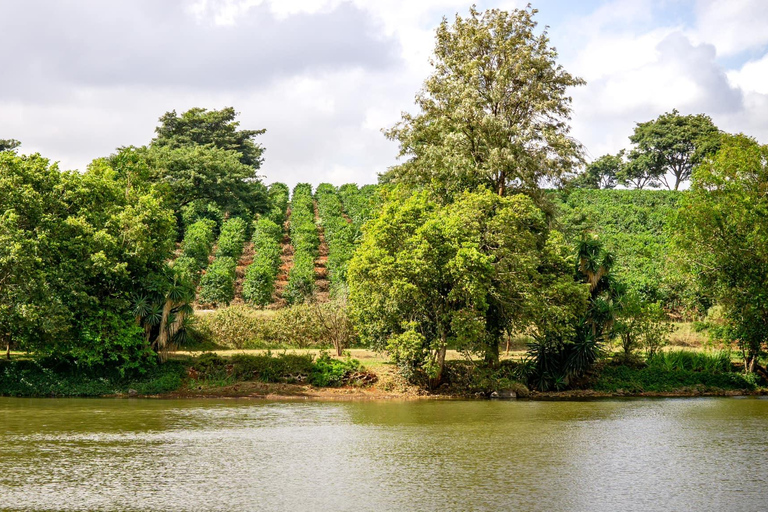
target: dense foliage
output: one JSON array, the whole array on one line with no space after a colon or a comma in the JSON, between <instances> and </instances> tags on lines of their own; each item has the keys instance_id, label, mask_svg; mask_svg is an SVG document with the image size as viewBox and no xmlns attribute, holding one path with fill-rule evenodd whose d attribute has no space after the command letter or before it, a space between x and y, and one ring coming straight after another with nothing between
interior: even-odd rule
<instances>
[{"instance_id":1,"label":"dense foliage","mask_svg":"<svg viewBox=\"0 0 768 512\"><path fill-rule=\"evenodd\" d=\"M318 256L319 236L315 222L314 205L311 184L297 184L294 189L291 201L290 236L293 247L293 266L290 271L288 284L284 295L290 303L300 303L310 299L315 289L315 260Z\"/></svg>"},{"instance_id":2,"label":"dense foliage","mask_svg":"<svg viewBox=\"0 0 768 512\"><path fill-rule=\"evenodd\" d=\"M247 239L247 231L248 225L243 219L237 217L231 218L224 222L217 243L216 258L228 257L238 261L244 250L244 244Z\"/></svg>"},{"instance_id":3,"label":"dense foliage","mask_svg":"<svg viewBox=\"0 0 768 512\"><path fill-rule=\"evenodd\" d=\"M253 234L254 256L253 261L246 270L243 286L243 297L245 301L260 306L265 306L271 302L275 283L281 261L281 250L280 241L283 235L282 228L265 216L256 221Z\"/></svg>"},{"instance_id":4,"label":"dense foliage","mask_svg":"<svg viewBox=\"0 0 768 512\"><path fill-rule=\"evenodd\" d=\"M86 173L62 172L39 155L17 156L11 152L1 152L0 157L0 297L0 332L5 344L42 354L72 358L87 366L109 365L125 370L142 366L168 335L170 309L158 308L159 321L145 332L135 321L133 311L134 296L143 295L163 298L173 289L175 277L166 264L172 253L175 226L173 214L153 184L136 180L128 182L105 161L94 162Z\"/></svg>"},{"instance_id":5,"label":"dense foliage","mask_svg":"<svg viewBox=\"0 0 768 512\"><path fill-rule=\"evenodd\" d=\"M763 353L768 331L768 235L765 228L768 223L768 145L759 145L754 139L741 135L724 137L721 148L716 155L706 161L694 171L691 190L682 201L679 216L675 224L678 230L676 241L683 254L679 261L691 272L706 293L723 306L728 328L726 336L737 342L742 349L746 368L752 371L756 368L758 357Z\"/></svg>"},{"instance_id":6,"label":"dense foliage","mask_svg":"<svg viewBox=\"0 0 768 512\"><path fill-rule=\"evenodd\" d=\"M214 260L202 277L200 284L199 300L204 303L209 303L215 305L227 305L234 299L235 293L235 285L237 261L230 257L219 257Z\"/></svg>"},{"instance_id":7,"label":"dense foliage","mask_svg":"<svg viewBox=\"0 0 768 512\"><path fill-rule=\"evenodd\" d=\"M320 222L324 230L325 240L328 246L327 270L333 292L343 289L346 284L348 263L352 256L354 249L356 229L351 220L345 219L343 206L339 193L333 185L325 183L318 186L315 196L316 196Z\"/></svg>"},{"instance_id":8,"label":"dense foliage","mask_svg":"<svg viewBox=\"0 0 768 512\"><path fill-rule=\"evenodd\" d=\"M424 372L435 385L441 382L448 343L468 351L483 354L487 362L492 364L498 361L500 340L505 333L533 329L547 335L567 336L572 330L570 322L584 310L587 289L571 278L569 252L560 233L547 231L543 213L525 196L502 197L487 191L463 194L455 203L442 207L421 193L390 200L366 231L362 244L350 264L350 300L362 339L381 349L386 348L398 363L414 372Z\"/></svg>"},{"instance_id":9,"label":"dense foliage","mask_svg":"<svg viewBox=\"0 0 768 512\"><path fill-rule=\"evenodd\" d=\"M535 9L505 11L495 9L479 12L473 6L467 18L457 15L453 24L444 18L437 30L432 62L434 70L416 96L419 114L404 114L401 122L386 133L388 137L400 142L400 155L409 160L385 174L385 180L430 188L438 201L450 200L463 191L483 186L501 195L522 192L537 197L544 182L559 183L582 160L582 147L568 133L572 99L565 94L568 88L584 84L583 80L569 74L556 62L557 52L550 44L546 30L536 34Z\"/></svg>"},{"instance_id":10,"label":"dense foliage","mask_svg":"<svg viewBox=\"0 0 768 512\"><path fill-rule=\"evenodd\" d=\"M616 278L621 281L630 289L639 292L643 299L650 302L660 301L670 310L681 310L691 305L695 298L680 274L671 265L670 254L671 222L677 210L678 203L683 193L670 191L588 190L584 189L560 194L556 201L559 213L557 220L568 237L574 243L588 233L596 235L602 242L606 250L614 255L615 262L612 271Z\"/></svg>"}]
</instances>

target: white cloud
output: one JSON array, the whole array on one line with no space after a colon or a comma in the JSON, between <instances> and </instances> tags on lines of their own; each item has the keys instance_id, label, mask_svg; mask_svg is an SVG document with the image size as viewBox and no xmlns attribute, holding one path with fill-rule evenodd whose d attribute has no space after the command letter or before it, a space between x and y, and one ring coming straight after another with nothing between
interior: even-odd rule
<instances>
[{"instance_id":1,"label":"white cloud","mask_svg":"<svg viewBox=\"0 0 768 512\"><path fill-rule=\"evenodd\" d=\"M763 47L768 43L768 3L764 0L697 0L696 5L696 25L691 32L692 38L698 42L707 42L712 44L717 48L718 56L731 56L745 51Z\"/></svg>"},{"instance_id":2,"label":"white cloud","mask_svg":"<svg viewBox=\"0 0 768 512\"><path fill-rule=\"evenodd\" d=\"M11 4L9 16L0 20L0 43L4 35L26 52L17 59L23 67L0 82L0 138L20 138L23 151L38 151L70 168L84 168L92 158L109 154L118 146L149 142L158 117L165 111L234 106L241 114L242 127L268 129L261 141L266 148L264 173L269 181L375 182L377 173L396 163L397 144L386 140L380 131L399 121L401 111L414 111L413 97L431 70L428 60L433 49L435 29L442 16L467 13L467 0L204 0L188 1L116 0L106 5L98 0L78 0L69 10L53 6L45 13L21 3ZM747 132L768 143L768 57L764 49L768 42L768 1L615 0L586 13L582 4L554 3L551 9L567 7L574 13L548 32L561 51L561 62L569 72L585 78L589 85L574 90L573 135L585 144L592 157L626 147L634 125L676 107L684 113L708 112L722 129ZM695 18L663 18L664 5L688 6ZM523 8L527 0L508 0L501 2L480 1L478 7ZM723 69L723 55L738 63L737 69ZM83 32L100 41L96 46L80 36ZM94 15L101 20L97 26L89 22Z\"/></svg>"}]
</instances>

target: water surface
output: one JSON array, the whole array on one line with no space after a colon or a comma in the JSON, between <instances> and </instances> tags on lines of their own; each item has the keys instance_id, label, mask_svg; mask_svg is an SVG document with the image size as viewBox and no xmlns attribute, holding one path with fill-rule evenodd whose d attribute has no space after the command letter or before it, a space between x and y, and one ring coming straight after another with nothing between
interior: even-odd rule
<instances>
[{"instance_id":1,"label":"water surface","mask_svg":"<svg viewBox=\"0 0 768 512\"><path fill-rule=\"evenodd\" d=\"M605 510L766 510L768 506L768 399L668 399L543 402L526 401L300 402L281 403L238 400L0 399L0 510L178 510L185 511L320 510L324 511L435 510Z\"/></svg>"}]
</instances>

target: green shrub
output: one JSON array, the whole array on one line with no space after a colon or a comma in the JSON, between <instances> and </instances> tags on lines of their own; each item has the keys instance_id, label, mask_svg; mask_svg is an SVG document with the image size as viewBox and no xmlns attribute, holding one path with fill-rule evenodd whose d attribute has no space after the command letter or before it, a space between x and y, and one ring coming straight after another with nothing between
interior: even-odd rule
<instances>
[{"instance_id":1,"label":"green shrub","mask_svg":"<svg viewBox=\"0 0 768 512\"><path fill-rule=\"evenodd\" d=\"M327 325L318 316L325 307L332 307L328 305L313 305L301 304L271 312L259 311L246 306L237 305L219 309L210 313L196 315L192 330L193 337L221 346L238 349L261 348L329 348L336 333L332 331L334 327L330 321ZM351 330L345 342L346 346L352 345L357 339ZM337 304L336 307L344 307Z\"/></svg>"},{"instance_id":2,"label":"green shrub","mask_svg":"<svg viewBox=\"0 0 768 512\"><path fill-rule=\"evenodd\" d=\"M288 283L285 292L285 297L289 303L294 304L303 302L313 294L315 289L315 282L314 261L318 254L319 238L314 218L314 205L311 192L311 185L305 184L298 184L294 189L291 205L290 234L292 244L294 248L294 263L289 275Z\"/></svg>"},{"instance_id":3,"label":"green shrub","mask_svg":"<svg viewBox=\"0 0 768 512\"><path fill-rule=\"evenodd\" d=\"M281 261L280 257L281 253L281 249L279 245L272 240L265 240L260 243L258 248L255 253L253 262L246 270L243 285L243 297L245 301L261 306L265 306L271 302L274 290L275 282Z\"/></svg>"},{"instance_id":4,"label":"green shrub","mask_svg":"<svg viewBox=\"0 0 768 512\"><path fill-rule=\"evenodd\" d=\"M214 235L215 221L204 219L191 224L187 229L182 244L182 257L186 257L195 262L197 271L204 269L208 266L209 257L215 239Z\"/></svg>"},{"instance_id":5,"label":"green shrub","mask_svg":"<svg viewBox=\"0 0 768 512\"><path fill-rule=\"evenodd\" d=\"M255 222L253 240L255 254L253 262L246 270L243 286L243 297L247 302L261 306L271 303L274 290L274 286L281 262L281 247L279 242L282 237L282 229L269 218L261 218Z\"/></svg>"},{"instance_id":6,"label":"green shrub","mask_svg":"<svg viewBox=\"0 0 768 512\"><path fill-rule=\"evenodd\" d=\"M343 288L346 283L346 269L354 251L354 243L356 234L355 227L344 218L342 202L336 188L329 184L320 184L316 193L319 216L324 230L325 239L329 249L327 265L327 269L332 291L336 291Z\"/></svg>"},{"instance_id":7,"label":"green shrub","mask_svg":"<svg viewBox=\"0 0 768 512\"><path fill-rule=\"evenodd\" d=\"M621 365L623 366L607 366L601 370L593 386L596 391L613 392L621 391L629 393L654 392L673 392L693 388L699 389L703 391L729 390L748 390L756 388L754 376L745 375L741 373L731 372L696 371L687 369L667 369L659 365L638 368Z\"/></svg>"},{"instance_id":8,"label":"green shrub","mask_svg":"<svg viewBox=\"0 0 768 512\"><path fill-rule=\"evenodd\" d=\"M337 387L343 385L347 380L349 376L360 369L360 365L359 361L352 359L348 356L345 360L332 359L328 353L323 352L318 359L314 362L309 382L316 387Z\"/></svg>"},{"instance_id":9,"label":"green shrub","mask_svg":"<svg viewBox=\"0 0 768 512\"><path fill-rule=\"evenodd\" d=\"M221 257L215 259L201 279L200 301L205 303L220 304L228 305L234 298L235 293L234 284L236 276L236 261L230 257Z\"/></svg>"},{"instance_id":10,"label":"green shrub","mask_svg":"<svg viewBox=\"0 0 768 512\"><path fill-rule=\"evenodd\" d=\"M143 373L134 372L122 375L113 369L105 368L85 368L70 359L46 358L34 360L0 360L0 396L38 397L98 396L118 394L127 394L130 389L142 395L166 393L174 391L181 387L185 372L185 366L182 362L173 360L147 368Z\"/></svg>"},{"instance_id":11,"label":"green shrub","mask_svg":"<svg viewBox=\"0 0 768 512\"><path fill-rule=\"evenodd\" d=\"M231 258L237 261L242 254L247 237L247 223L241 218L235 217L224 222L218 241L218 245L216 253L216 258Z\"/></svg>"},{"instance_id":12,"label":"green shrub","mask_svg":"<svg viewBox=\"0 0 768 512\"><path fill-rule=\"evenodd\" d=\"M289 190L288 186L282 183L273 183L269 188L269 193L270 208L266 216L268 218L277 225L282 226L285 221L287 207L289 199Z\"/></svg>"},{"instance_id":13,"label":"green shrub","mask_svg":"<svg viewBox=\"0 0 768 512\"><path fill-rule=\"evenodd\" d=\"M248 348L253 346L255 340L261 339L265 330L264 324L270 321L263 313L242 305L234 305L226 308L220 308L212 312L204 314L196 314L194 318L193 331L198 334L198 337L209 341L223 347L238 349Z\"/></svg>"}]
</instances>

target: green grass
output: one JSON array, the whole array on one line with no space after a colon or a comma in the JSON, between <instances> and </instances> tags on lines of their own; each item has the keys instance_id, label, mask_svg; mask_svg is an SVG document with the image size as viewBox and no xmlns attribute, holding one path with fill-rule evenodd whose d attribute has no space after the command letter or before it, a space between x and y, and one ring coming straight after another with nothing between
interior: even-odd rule
<instances>
[{"instance_id":1,"label":"green grass","mask_svg":"<svg viewBox=\"0 0 768 512\"><path fill-rule=\"evenodd\" d=\"M752 390L756 388L756 377L738 372L733 365L730 351L699 351L674 350L659 353L652 357L646 366L606 365L599 369L593 387L596 391L637 393L648 392L674 392L692 388L704 391L731 390Z\"/></svg>"}]
</instances>

